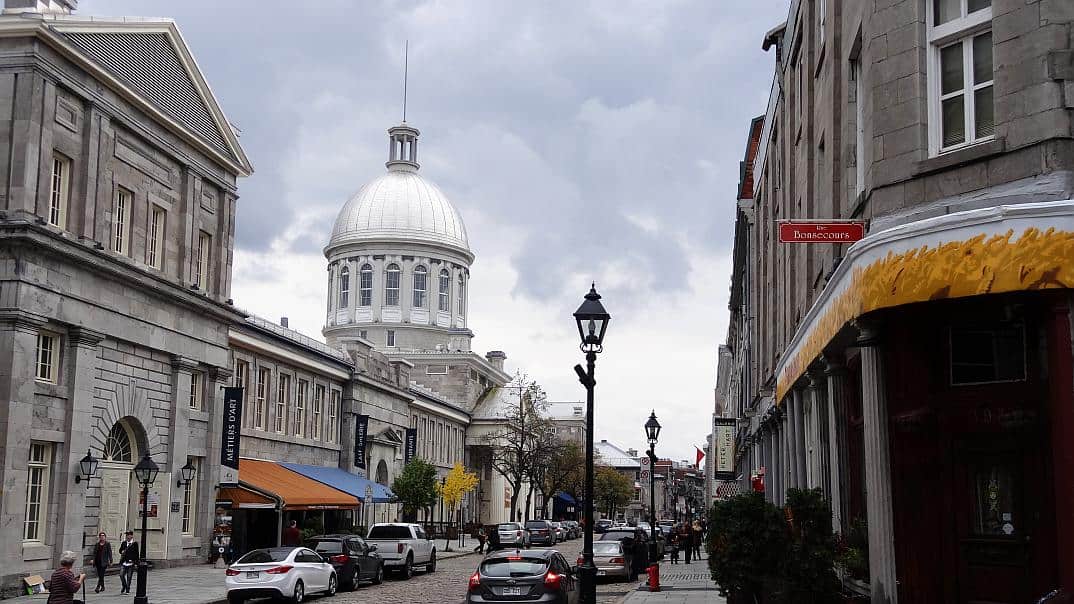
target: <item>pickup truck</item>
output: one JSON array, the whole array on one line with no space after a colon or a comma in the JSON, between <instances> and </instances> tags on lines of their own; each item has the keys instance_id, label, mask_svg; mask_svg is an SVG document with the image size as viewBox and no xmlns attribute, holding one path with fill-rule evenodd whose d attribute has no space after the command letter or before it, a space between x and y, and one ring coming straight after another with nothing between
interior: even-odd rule
<instances>
[{"instance_id":1,"label":"pickup truck","mask_svg":"<svg viewBox=\"0 0 1074 604\"><path fill-rule=\"evenodd\" d=\"M397 573L402 577L408 579L413 576L414 566L423 567L426 573L436 572L436 549L432 540L428 539L423 529L418 524L398 523L377 523L370 527L365 541L370 545L376 544L385 570Z\"/></svg>"}]
</instances>

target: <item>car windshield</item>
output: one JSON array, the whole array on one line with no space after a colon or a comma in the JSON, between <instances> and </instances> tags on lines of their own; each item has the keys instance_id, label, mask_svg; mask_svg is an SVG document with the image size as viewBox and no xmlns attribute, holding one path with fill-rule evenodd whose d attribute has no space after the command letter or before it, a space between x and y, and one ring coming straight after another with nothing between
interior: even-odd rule
<instances>
[{"instance_id":1,"label":"car windshield","mask_svg":"<svg viewBox=\"0 0 1074 604\"><path fill-rule=\"evenodd\" d=\"M606 542L595 542L593 545L593 552L596 554L618 554L622 552L622 544L617 541L608 541Z\"/></svg>"},{"instance_id":2,"label":"car windshield","mask_svg":"<svg viewBox=\"0 0 1074 604\"><path fill-rule=\"evenodd\" d=\"M519 530L519 525L512 523L507 523L505 524L501 524L497 526L498 530L505 531L515 531Z\"/></svg>"},{"instance_id":3,"label":"car windshield","mask_svg":"<svg viewBox=\"0 0 1074 604\"><path fill-rule=\"evenodd\" d=\"M525 524L526 528L530 528L547 529L547 523L543 521L532 521Z\"/></svg>"},{"instance_id":4,"label":"car windshield","mask_svg":"<svg viewBox=\"0 0 1074 604\"><path fill-rule=\"evenodd\" d=\"M342 553L343 550L341 541L329 540L323 540L321 541L311 541L307 546L321 554L335 554Z\"/></svg>"},{"instance_id":5,"label":"car windshield","mask_svg":"<svg viewBox=\"0 0 1074 604\"><path fill-rule=\"evenodd\" d=\"M484 576L502 578L543 575L548 565L548 560L540 558L513 557L489 559L482 562L480 571Z\"/></svg>"},{"instance_id":6,"label":"car windshield","mask_svg":"<svg viewBox=\"0 0 1074 604\"><path fill-rule=\"evenodd\" d=\"M293 548L272 548L270 549L264 549L254 550L241 557L235 564L254 564L280 562L286 560Z\"/></svg>"},{"instance_id":7,"label":"car windshield","mask_svg":"<svg viewBox=\"0 0 1074 604\"><path fill-rule=\"evenodd\" d=\"M406 526L388 525L380 525L371 528L368 535L368 539L411 539L411 534L410 527Z\"/></svg>"}]
</instances>

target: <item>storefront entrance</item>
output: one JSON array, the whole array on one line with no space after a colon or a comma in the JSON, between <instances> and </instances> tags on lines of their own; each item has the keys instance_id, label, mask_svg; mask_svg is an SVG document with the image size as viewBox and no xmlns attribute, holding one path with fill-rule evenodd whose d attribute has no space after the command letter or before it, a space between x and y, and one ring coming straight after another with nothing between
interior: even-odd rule
<instances>
[{"instance_id":1,"label":"storefront entrance","mask_svg":"<svg viewBox=\"0 0 1074 604\"><path fill-rule=\"evenodd\" d=\"M133 528L128 519L137 516L136 501L132 494L133 470L134 464L139 455L135 434L128 422L120 420L112 426L104 446L99 470L101 477L98 530L107 534L110 540L118 542L127 528Z\"/></svg>"}]
</instances>

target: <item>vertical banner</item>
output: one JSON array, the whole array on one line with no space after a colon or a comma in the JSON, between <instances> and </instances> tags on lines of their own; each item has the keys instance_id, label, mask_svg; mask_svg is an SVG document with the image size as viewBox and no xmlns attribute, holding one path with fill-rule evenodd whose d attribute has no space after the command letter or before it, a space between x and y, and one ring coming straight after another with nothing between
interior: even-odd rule
<instances>
[{"instance_id":1,"label":"vertical banner","mask_svg":"<svg viewBox=\"0 0 1074 604\"><path fill-rule=\"evenodd\" d=\"M405 457L404 464L409 463L416 453L417 428L406 428L404 450Z\"/></svg>"},{"instance_id":2,"label":"vertical banner","mask_svg":"<svg viewBox=\"0 0 1074 604\"><path fill-rule=\"evenodd\" d=\"M240 387L225 387L224 392L223 419L221 434L221 462L220 486L237 486L239 482L239 467L241 424L244 389Z\"/></svg>"},{"instance_id":3,"label":"vertical banner","mask_svg":"<svg viewBox=\"0 0 1074 604\"><path fill-rule=\"evenodd\" d=\"M714 450L713 467L715 480L734 480L737 474L735 470L734 451L735 440L736 420L732 418L714 418L713 435Z\"/></svg>"},{"instance_id":4,"label":"vertical banner","mask_svg":"<svg viewBox=\"0 0 1074 604\"><path fill-rule=\"evenodd\" d=\"M366 469L366 448L368 429L369 415L356 415L356 425L354 447L354 464L357 468Z\"/></svg>"}]
</instances>

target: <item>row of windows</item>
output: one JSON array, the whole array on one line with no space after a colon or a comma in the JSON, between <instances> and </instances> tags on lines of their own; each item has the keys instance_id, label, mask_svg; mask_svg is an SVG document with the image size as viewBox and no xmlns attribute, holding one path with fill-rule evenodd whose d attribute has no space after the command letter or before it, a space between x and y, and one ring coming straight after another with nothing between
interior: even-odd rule
<instances>
[{"instance_id":1,"label":"row of windows","mask_svg":"<svg viewBox=\"0 0 1074 604\"><path fill-rule=\"evenodd\" d=\"M71 160L58 153L53 153L49 196L48 223L59 228L66 228L71 178ZM132 211L134 204L134 193L121 187L117 187L113 198L111 231L109 237L109 249L117 254L129 256L132 233ZM145 251L145 264L157 270L163 270L167 224L167 210L150 202L147 217ZM192 284L201 289L207 289L211 257L212 235L199 231ZM215 196L207 192L205 195L215 200Z\"/></svg>"},{"instance_id":2,"label":"row of windows","mask_svg":"<svg viewBox=\"0 0 1074 604\"><path fill-rule=\"evenodd\" d=\"M465 436L464 430L459 427L432 417L413 415L411 422L413 428L417 428L418 455L429 462L444 465L450 465L457 461L463 461L464 456Z\"/></svg>"},{"instance_id":3,"label":"row of windows","mask_svg":"<svg viewBox=\"0 0 1074 604\"><path fill-rule=\"evenodd\" d=\"M333 390L329 395L324 384L314 384L311 390L309 380L298 378L295 395L292 401L292 376L280 373L276 380L276 395L273 403L272 430L276 433L334 443L339 441L341 392ZM249 386L249 363L245 361L235 361L235 385L245 389L247 402L252 400L252 409L247 417L243 417L243 424L258 430L268 430L268 396L272 381L272 370L263 366L257 369L256 383L252 391Z\"/></svg>"},{"instance_id":4,"label":"row of windows","mask_svg":"<svg viewBox=\"0 0 1074 604\"><path fill-rule=\"evenodd\" d=\"M392 263L385 268L384 295L384 306L400 306L401 270L398 264ZM414 268L412 279L412 307L417 308L426 308L428 301L428 270L423 264ZM369 264L363 264L359 270L358 305L364 307L372 306L373 276L373 267ZM438 279L438 310L442 312L450 312L450 289L451 281L450 272L446 269L441 269ZM350 300L351 284L349 267L345 266L340 269L338 276L338 292L339 308L348 308ZM463 275L459 275L457 289L458 314L465 314L465 281Z\"/></svg>"}]
</instances>

